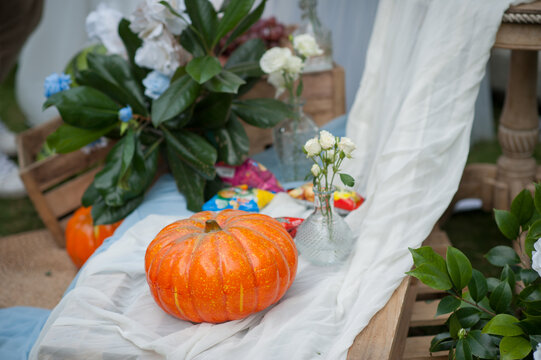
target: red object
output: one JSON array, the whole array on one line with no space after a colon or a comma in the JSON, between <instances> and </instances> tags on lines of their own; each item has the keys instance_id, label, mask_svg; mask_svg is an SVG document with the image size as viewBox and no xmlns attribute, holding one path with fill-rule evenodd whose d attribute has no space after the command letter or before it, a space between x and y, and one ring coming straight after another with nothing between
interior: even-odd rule
<instances>
[{"instance_id":1,"label":"red object","mask_svg":"<svg viewBox=\"0 0 541 360\"><path fill-rule=\"evenodd\" d=\"M80 268L92 254L103 242L107 238L111 236L122 221L108 225L102 225L94 226L91 214L91 207L80 207L68 221L65 233L66 241L66 249L71 259L76 266Z\"/></svg>"},{"instance_id":2,"label":"red object","mask_svg":"<svg viewBox=\"0 0 541 360\"><path fill-rule=\"evenodd\" d=\"M301 218L287 217L278 217L280 218L276 218L288 232L291 236L291 237L295 237L297 230L298 226L305 220Z\"/></svg>"},{"instance_id":3,"label":"red object","mask_svg":"<svg viewBox=\"0 0 541 360\"><path fill-rule=\"evenodd\" d=\"M177 221L165 227L148 246L145 257L145 269L151 293L158 305L166 312L183 320L216 323L239 319L262 310L275 303L283 296L294 280L297 268L297 251L292 238L279 222L266 215L250 213L238 210L224 210L220 212L203 211L187 219Z\"/></svg>"}]
</instances>

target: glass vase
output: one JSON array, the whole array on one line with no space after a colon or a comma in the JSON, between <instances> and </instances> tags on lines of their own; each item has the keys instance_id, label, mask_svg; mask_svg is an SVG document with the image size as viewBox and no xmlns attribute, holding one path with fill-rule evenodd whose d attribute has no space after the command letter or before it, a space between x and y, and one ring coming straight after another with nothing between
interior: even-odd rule
<instances>
[{"instance_id":1,"label":"glass vase","mask_svg":"<svg viewBox=\"0 0 541 360\"><path fill-rule=\"evenodd\" d=\"M303 71L305 73L329 70L333 68L332 49L332 42L331 31L322 24L317 14L317 0L299 0L298 4L302 12L301 17L301 23L297 29L293 33L294 36L302 34L309 34L313 36L321 49L323 50L323 54L319 56L309 57L306 61Z\"/></svg>"},{"instance_id":2,"label":"glass vase","mask_svg":"<svg viewBox=\"0 0 541 360\"><path fill-rule=\"evenodd\" d=\"M303 151L303 147L306 141L317 136L319 129L311 118L303 112L304 100L296 100L293 105L293 112L294 116L286 119L273 129L273 137L274 145L278 158L283 182L303 181L309 173L313 162L307 158Z\"/></svg>"},{"instance_id":3,"label":"glass vase","mask_svg":"<svg viewBox=\"0 0 541 360\"><path fill-rule=\"evenodd\" d=\"M294 240L301 255L310 262L317 265L326 265L339 264L345 261L350 253L355 240L352 232L348 225L342 217L335 212L334 203L334 195L335 189L329 190L320 190L314 187L314 200L315 210L299 227Z\"/></svg>"}]
</instances>

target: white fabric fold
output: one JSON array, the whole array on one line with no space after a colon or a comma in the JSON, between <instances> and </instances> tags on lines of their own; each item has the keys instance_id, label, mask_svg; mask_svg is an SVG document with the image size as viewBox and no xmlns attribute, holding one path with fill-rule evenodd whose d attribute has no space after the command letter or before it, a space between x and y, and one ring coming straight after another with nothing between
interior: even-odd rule
<instances>
[{"instance_id":1,"label":"white fabric fold","mask_svg":"<svg viewBox=\"0 0 541 360\"><path fill-rule=\"evenodd\" d=\"M105 252L93 257L81 274L76 286L55 308L31 353L31 358L48 357L58 359L75 357L121 359L344 359L355 337L387 301L412 265L408 247L419 247L456 192L468 152L475 100L502 15L512 0L381 0L366 62L364 76L348 121L347 135L357 143L356 159L348 164L348 172L358 178L368 200L346 218L358 238L348 263L340 267L315 267L300 257L297 278L285 296L277 305L243 320L216 325L204 324L195 325L167 316L152 300L144 277L143 260L146 247L160 229L175 219L164 216L150 216L135 225ZM268 209L271 214L296 216L302 213L287 197L277 196Z\"/></svg>"}]
</instances>

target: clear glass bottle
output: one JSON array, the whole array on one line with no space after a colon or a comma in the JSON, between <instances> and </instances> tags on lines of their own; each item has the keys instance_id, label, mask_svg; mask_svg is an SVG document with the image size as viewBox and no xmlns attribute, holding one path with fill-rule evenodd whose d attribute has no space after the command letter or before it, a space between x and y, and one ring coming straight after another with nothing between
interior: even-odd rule
<instances>
[{"instance_id":1,"label":"clear glass bottle","mask_svg":"<svg viewBox=\"0 0 541 360\"><path fill-rule=\"evenodd\" d=\"M303 111L304 100L298 99L293 103L293 110L294 116L286 119L273 129L273 138L275 150L278 156L280 167L283 182L303 181L308 174L313 163L306 155L303 151L303 147L306 141L317 136L319 129L312 119L307 115Z\"/></svg>"},{"instance_id":2,"label":"clear glass bottle","mask_svg":"<svg viewBox=\"0 0 541 360\"><path fill-rule=\"evenodd\" d=\"M305 64L303 72L305 73L329 70L333 68L332 47L332 42L331 31L322 24L317 15L317 0L299 0L298 4L302 12L301 19L301 23L298 28L294 31L293 36L307 33L313 36L320 47L323 51L322 55L309 58Z\"/></svg>"},{"instance_id":3,"label":"clear glass bottle","mask_svg":"<svg viewBox=\"0 0 541 360\"><path fill-rule=\"evenodd\" d=\"M346 260L350 253L354 243L355 238L350 228L343 218L335 212L334 205L334 195L335 189L321 191L314 187L315 200L315 210L299 227L294 240L300 255L312 263L318 265L329 265L342 263Z\"/></svg>"}]
</instances>

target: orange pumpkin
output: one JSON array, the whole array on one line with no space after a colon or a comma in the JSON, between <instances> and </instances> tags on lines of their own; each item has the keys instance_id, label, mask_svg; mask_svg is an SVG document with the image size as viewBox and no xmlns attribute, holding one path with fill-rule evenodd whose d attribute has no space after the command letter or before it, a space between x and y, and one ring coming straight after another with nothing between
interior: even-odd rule
<instances>
[{"instance_id":1,"label":"orange pumpkin","mask_svg":"<svg viewBox=\"0 0 541 360\"><path fill-rule=\"evenodd\" d=\"M279 222L268 216L236 210L225 210L217 213L206 211L195 214L191 218L175 222L165 227L148 246L145 257L145 270L152 295L159 306L168 313L181 319L196 322L218 323L243 318L253 313L260 311L277 302L285 293L295 278L297 266L297 251L292 238Z\"/></svg>"},{"instance_id":2,"label":"orange pumpkin","mask_svg":"<svg viewBox=\"0 0 541 360\"><path fill-rule=\"evenodd\" d=\"M103 242L107 238L111 236L122 221L108 225L102 225L94 226L91 214L91 207L80 207L68 221L65 233L66 241L66 249L70 257L75 265L80 268L92 254Z\"/></svg>"}]
</instances>

